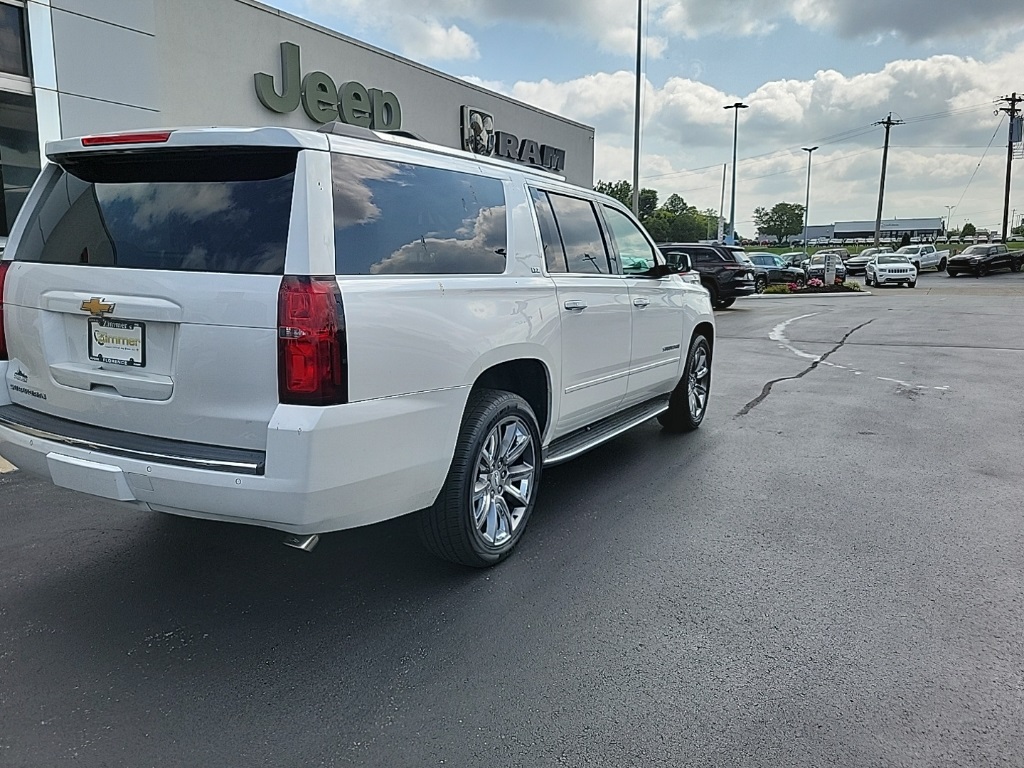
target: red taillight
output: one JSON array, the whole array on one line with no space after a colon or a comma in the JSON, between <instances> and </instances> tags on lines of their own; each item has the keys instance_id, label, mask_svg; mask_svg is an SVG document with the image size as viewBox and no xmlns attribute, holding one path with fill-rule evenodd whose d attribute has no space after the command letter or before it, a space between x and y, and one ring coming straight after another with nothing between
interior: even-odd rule
<instances>
[{"instance_id":1,"label":"red taillight","mask_svg":"<svg viewBox=\"0 0 1024 768\"><path fill-rule=\"evenodd\" d=\"M172 132L168 131L152 131L148 132L139 132L88 136L81 138L82 146L91 146L114 145L145 143L162 143L167 142Z\"/></svg>"},{"instance_id":2,"label":"red taillight","mask_svg":"<svg viewBox=\"0 0 1024 768\"><path fill-rule=\"evenodd\" d=\"M0 361L5 361L9 359L5 333L4 324L4 287L6 275L12 262L8 261L0 261Z\"/></svg>"},{"instance_id":3,"label":"red taillight","mask_svg":"<svg viewBox=\"0 0 1024 768\"><path fill-rule=\"evenodd\" d=\"M278 333L278 364L279 394L281 403L307 405L329 405L346 403L348 398L347 355L346 332L341 294L335 277L284 276L279 292Z\"/></svg>"}]
</instances>

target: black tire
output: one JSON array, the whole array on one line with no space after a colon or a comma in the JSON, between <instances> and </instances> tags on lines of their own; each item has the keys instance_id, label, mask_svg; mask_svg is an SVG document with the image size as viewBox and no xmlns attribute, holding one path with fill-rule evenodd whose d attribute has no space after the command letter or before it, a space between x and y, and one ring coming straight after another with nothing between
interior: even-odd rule
<instances>
[{"instance_id":1,"label":"black tire","mask_svg":"<svg viewBox=\"0 0 1024 768\"><path fill-rule=\"evenodd\" d=\"M723 309L727 308L731 306L735 303L736 299L735 297L731 297L731 298L719 300L714 306L718 309Z\"/></svg>"},{"instance_id":2,"label":"black tire","mask_svg":"<svg viewBox=\"0 0 1024 768\"><path fill-rule=\"evenodd\" d=\"M706 413L711 387L711 368L712 358L710 345L705 336L698 334L692 339L688 352L683 377L671 395L668 409L657 416L658 421L667 432L687 432L697 429L702 422ZM695 378L694 384L702 388L703 400L698 396L691 400L691 378ZM695 365L706 365L706 372L694 370Z\"/></svg>"},{"instance_id":3,"label":"black tire","mask_svg":"<svg viewBox=\"0 0 1024 768\"><path fill-rule=\"evenodd\" d=\"M916 288L917 280L913 280L915 281L912 281L907 284L909 288Z\"/></svg>"},{"instance_id":4,"label":"black tire","mask_svg":"<svg viewBox=\"0 0 1024 768\"><path fill-rule=\"evenodd\" d=\"M871 276L866 273L865 274L865 285L870 287L872 284L872 282L870 277Z\"/></svg>"},{"instance_id":5,"label":"black tire","mask_svg":"<svg viewBox=\"0 0 1024 768\"><path fill-rule=\"evenodd\" d=\"M913 264L919 275L921 271L921 267L919 262L913 262Z\"/></svg>"},{"instance_id":6,"label":"black tire","mask_svg":"<svg viewBox=\"0 0 1024 768\"><path fill-rule=\"evenodd\" d=\"M445 484L433 505L418 514L418 529L425 547L436 556L455 563L479 568L492 566L508 557L522 535L535 505L542 472L542 451L536 417L528 403L516 394L500 390L482 389L472 392L464 414L453 458ZM511 481L508 465L499 466L502 425L517 430L523 427L531 440L519 457L524 461L519 466L532 465L525 506L514 511L504 502L505 516L499 511L486 513L479 523L474 507L474 487L486 458L484 451L493 434L499 435L491 465L497 469L493 474L496 485L482 492L481 510L501 485ZM498 496L506 498L503 490ZM516 439L521 432L513 432ZM498 509L499 504L487 508Z\"/></svg>"},{"instance_id":7,"label":"black tire","mask_svg":"<svg viewBox=\"0 0 1024 768\"><path fill-rule=\"evenodd\" d=\"M710 300L712 307L716 307L718 303L718 297L719 293L717 288L714 283L706 281L702 283L703 287L709 292Z\"/></svg>"},{"instance_id":8,"label":"black tire","mask_svg":"<svg viewBox=\"0 0 1024 768\"><path fill-rule=\"evenodd\" d=\"M1016 273L1021 271L1021 262L1017 259L1013 259L1011 262L1011 271Z\"/></svg>"},{"instance_id":9,"label":"black tire","mask_svg":"<svg viewBox=\"0 0 1024 768\"><path fill-rule=\"evenodd\" d=\"M976 273L977 277L986 277L989 273L989 269L987 265L982 264L978 266Z\"/></svg>"},{"instance_id":10,"label":"black tire","mask_svg":"<svg viewBox=\"0 0 1024 768\"><path fill-rule=\"evenodd\" d=\"M763 294L768 285L768 280L765 278L760 278L755 281L755 294Z\"/></svg>"},{"instance_id":11,"label":"black tire","mask_svg":"<svg viewBox=\"0 0 1024 768\"><path fill-rule=\"evenodd\" d=\"M947 262L945 258L941 258L939 263L937 267L937 272L944 272L946 269Z\"/></svg>"},{"instance_id":12,"label":"black tire","mask_svg":"<svg viewBox=\"0 0 1024 768\"><path fill-rule=\"evenodd\" d=\"M955 278L959 273L955 271L951 270L947 271L947 276L951 278Z\"/></svg>"}]
</instances>

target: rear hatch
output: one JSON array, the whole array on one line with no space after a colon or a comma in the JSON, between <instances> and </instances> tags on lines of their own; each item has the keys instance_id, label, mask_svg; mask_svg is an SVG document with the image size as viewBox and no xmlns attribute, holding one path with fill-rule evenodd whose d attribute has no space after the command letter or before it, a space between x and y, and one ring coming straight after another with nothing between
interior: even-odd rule
<instances>
[{"instance_id":1,"label":"rear hatch","mask_svg":"<svg viewBox=\"0 0 1024 768\"><path fill-rule=\"evenodd\" d=\"M4 306L9 363L6 384L12 403L70 421L131 433L240 448L265 449L267 425L277 405L277 300L284 270L298 151L293 147L132 148L64 155L44 172L26 206L24 229L11 242L14 261L7 270Z\"/></svg>"}]
</instances>

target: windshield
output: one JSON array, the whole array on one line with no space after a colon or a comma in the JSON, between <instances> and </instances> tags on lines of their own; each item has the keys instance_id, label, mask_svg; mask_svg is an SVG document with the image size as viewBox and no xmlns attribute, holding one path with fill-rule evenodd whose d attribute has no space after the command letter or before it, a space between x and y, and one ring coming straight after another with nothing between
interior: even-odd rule
<instances>
[{"instance_id":1,"label":"windshield","mask_svg":"<svg viewBox=\"0 0 1024 768\"><path fill-rule=\"evenodd\" d=\"M887 254L877 256L877 263L882 264L900 264L904 265L910 263L908 259L903 256L901 256L894 254Z\"/></svg>"},{"instance_id":2,"label":"windshield","mask_svg":"<svg viewBox=\"0 0 1024 768\"><path fill-rule=\"evenodd\" d=\"M974 245L967 248L963 251L963 255L987 255L990 246L985 245Z\"/></svg>"},{"instance_id":3,"label":"windshield","mask_svg":"<svg viewBox=\"0 0 1024 768\"><path fill-rule=\"evenodd\" d=\"M918 246L903 246L896 251L896 253L905 254L917 254L921 248Z\"/></svg>"}]
</instances>

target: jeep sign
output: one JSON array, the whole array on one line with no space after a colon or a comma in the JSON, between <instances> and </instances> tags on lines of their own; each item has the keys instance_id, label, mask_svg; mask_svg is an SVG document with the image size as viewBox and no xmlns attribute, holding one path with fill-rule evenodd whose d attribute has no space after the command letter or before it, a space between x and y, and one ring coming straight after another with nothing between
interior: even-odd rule
<instances>
[{"instance_id":1,"label":"jeep sign","mask_svg":"<svg viewBox=\"0 0 1024 768\"><path fill-rule=\"evenodd\" d=\"M307 115L319 124L338 120L356 126L384 130L398 130L401 126L401 106L395 93L374 88L368 89L357 81L344 82L339 88L327 73L316 71L301 76L300 46L284 41L281 45L281 92L276 91L272 75L261 72L254 75L254 82L257 98L267 109L280 113L293 112L301 103Z\"/></svg>"}]
</instances>

